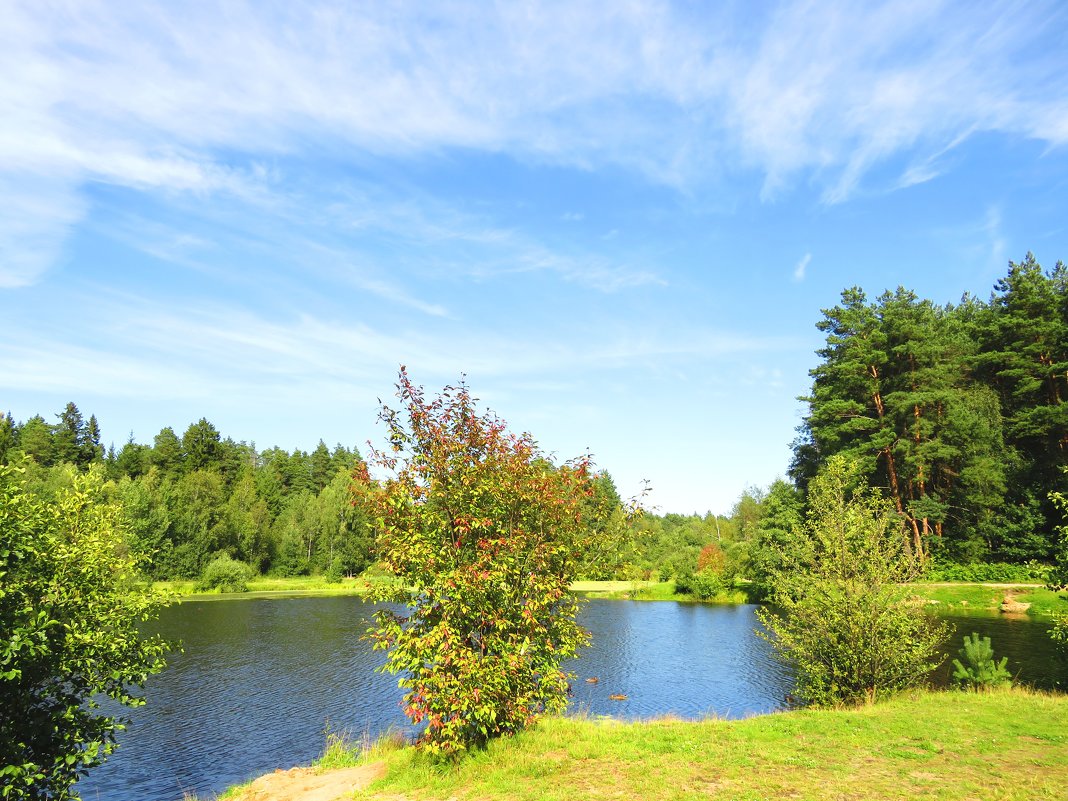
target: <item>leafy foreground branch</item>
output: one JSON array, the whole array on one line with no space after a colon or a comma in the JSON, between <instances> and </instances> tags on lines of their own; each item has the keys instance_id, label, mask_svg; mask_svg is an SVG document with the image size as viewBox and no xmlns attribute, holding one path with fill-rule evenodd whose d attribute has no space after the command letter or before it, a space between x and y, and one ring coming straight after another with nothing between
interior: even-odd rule
<instances>
[{"instance_id":1,"label":"leafy foreground branch","mask_svg":"<svg viewBox=\"0 0 1068 801\"><path fill-rule=\"evenodd\" d=\"M1018 801L1063 798L1068 781L1068 698L1014 689L981 694L956 692L912 692L878 705L848 710L801 710L736 721L713 720L689 722L668 719L635 723L551 717L519 735L490 742L488 747L445 769L411 748L373 752L364 763L378 763L381 776L355 797L367 799L478 799L515 801L626 798L691 799L902 799L935 798L947 801L979 798ZM235 791L223 797L230 801L251 801L256 796ZM341 765L335 752L332 765Z\"/></svg>"},{"instance_id":2,"label":"leafy foreground branch","mask_svg":"<svg viewBox=\"0 0 1068 801\"><path fill-rule=\"evenodd\" d=\"M101 694L130 707L142 703L134 690L162 666L166 645L157 638L141 638L137 625L153 616L161 600L144 587L124 541L125 521L119 508L105 499L99 470L76 478L72 486L47 505L26 490L19 470L0 464L0 796L4 799L66 799L73 783L89 769L101 763L115 746L115 733L123 727L122 721L101 713L97 699Z\"/></svg>"}]
</instances>

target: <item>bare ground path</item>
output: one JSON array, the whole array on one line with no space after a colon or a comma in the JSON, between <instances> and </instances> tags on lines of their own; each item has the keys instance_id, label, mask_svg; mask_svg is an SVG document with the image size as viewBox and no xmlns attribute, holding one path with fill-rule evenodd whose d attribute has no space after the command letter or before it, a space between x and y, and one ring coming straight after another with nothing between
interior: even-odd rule
<instances>
[{"instance_id":1,"label":"bare ground path","mask_svg":"<svg viewBox=\"0 0 1068 801\"><path fill-rule=\"evenodd\" d=\"M312 768L295 768L285 771L279 770L256 779L235 796L234 801L337 801L350 798L355 791L365 788L373 781L383 776L386 769L385 763L378 762L362 766L319 772Z\"/></svg>"}]
</instances>

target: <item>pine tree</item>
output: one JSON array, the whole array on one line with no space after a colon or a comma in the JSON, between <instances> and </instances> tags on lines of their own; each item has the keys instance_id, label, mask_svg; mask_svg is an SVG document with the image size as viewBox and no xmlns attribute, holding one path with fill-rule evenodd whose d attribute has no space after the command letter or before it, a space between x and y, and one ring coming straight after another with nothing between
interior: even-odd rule
<instances>
[{"instance_id":1,"label":"pine tree","mask_svg":"<svg viewBox=\"0 0 1068 801\"><path fill-rule=\"evenodd\" d=\"M1011 514L997 546L1001 556L1012 559L1048 558L1056 546L1055 526L1059 516L1048 499L1049 491L1068 491L1068 482L1062 469L1068 464L1068 268L1059 261L1052 272L1046 274L1030 252L1021 263L1010 263L1008 274L996 284L987 314L977 316L973 329L982 349L975 360L978 372L999 397L1005 418L1006 459L1010 468L1010 495L1006 510Z\"/></svg>"},{"instance_id":2,"label":"pine tree","mask_svg":"<svg viewBox=\"0 0 1068 801\"><path fill-rule=\"evenodd\" d=\"M970 638L966 635L963 640L963 646L959 651L959 658L952 661L953 667L952 679L956 685L966 689L985 690L1012 683L1012 677L1007 667L1008 657L1003 657L999 663L995 661L990 636L980 638L979 633L973 633Z\"/></svg>"},{"instance_id":3,"label":"pine tree","mask_svg":"<svg viewBox=\"0 0 1068 801\"><path fill-rule=\"evenodd\" d=\"M310 456L308 461L309 481L311 490L316 493L321 492L331 480L335 472L330 452L324 441L320 439L317 446Z\"/></svg>"},{"instance_id":4,"label":"pine tree","mask_svg":"<svg viewBox=\"0 0 1068 801\"><path fill-rule=\"evenodd\" d=\"M805 424L796 443L792 474L801 484L812 477L831 456L842 455L859 464L872 486L886 487L898 513L908 522L909 548L919 556L927 556L933 545L956 554L979 548L995 528L1006 486L1001 414L995 395L974 381L968 364L976 349L961 318L952 308L940 308L904 289L886 293L870 304L862 291L854 288L843 293L841 305L824 311L825 319L816 326L827 334L827 346L817 352L822 362L811 371L813 382Z\"/></svg>"},{"instance_id":5,"label":"pine tree","mask_svg":"<svg viewBox=\"0 0 1068 801\"><path fill-rule=\"evenodd\" d=\"M44 467L51 466L54 462L54 446L51 428L41 415L35 415L21 425L18 431L18 447L39 465Z\"/></svg>"},{"instance_id":6,"label":"pine tree","mask_svg":"<svg viewBox=\"0 0 1068 801\"><path fill-rule=\"evenodd\" d=\"M93 413L86 424L81 445L80 463L84 468L91 464L102 462L104 455L104 449L101 443L101 435L97 419Z\"/></svg>"},{"instance_id":7,"label":"pine tree","mask_svg":"<svg viewBox=\"0 0 1068 801\"><path fill-rule=\"evenodd\" d=\"M16 445L16 441L17 429L10 412L5 415L0 412L0 464L6 463L9 452L13 451Z\"/></svg>"},{"instance_id":8,"label":"pine tree","mask_svg":"<svg viewBox=\"0 0 1068 801\"><path fill-rule=\"evenodd\" d=\"M223 450L221 446L221 439L218 430L205 418L201 418L198 422L191 424L182 437L183 469L190 472L203 469L218 468Z\"/></svg>"},{"instance_id":9,"label":"pine tree","mask_svg":"<svg viewBox=\"0 0 1068 801\"><path fill-rule=\"evenodd\" d=\"M151 464L158 466L166 474L172 474L180 469L182 464L182 444L172 427L164 427L155 437L151 455Z\"/></svg>"},{"instance_id":10,"label":"pine tree","mask_svg":"<svg viewBox=\"0 0 1068 801\"><path fill-rule=\"evenodd\" d=\"M83 464L83 447L86 438L85 423L82 415L77 406L72 402L68 402L63 412L56 415L58 421L53 430L54 458L57 463Z\"/></svg>"}]
</instances>

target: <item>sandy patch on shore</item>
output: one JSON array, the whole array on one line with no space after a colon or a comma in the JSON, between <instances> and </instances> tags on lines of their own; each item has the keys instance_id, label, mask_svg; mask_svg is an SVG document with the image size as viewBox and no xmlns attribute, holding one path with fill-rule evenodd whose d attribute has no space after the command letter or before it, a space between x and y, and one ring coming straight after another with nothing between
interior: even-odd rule
<instances>
[{"instance_id":1,"label":"sandy patch on shore","mask_svg":"<svg viewBox=\"0 0 1068 801\"><path fill-rule=\"evenodd\" d=\"M285 771L279 770L256 779L236 797L236 801L337 801L350 798L353 792L368 785L385 774L385 763L379 762L358 767L319 772L312 768L295 768Z\"/></svg>"}]
</instances>

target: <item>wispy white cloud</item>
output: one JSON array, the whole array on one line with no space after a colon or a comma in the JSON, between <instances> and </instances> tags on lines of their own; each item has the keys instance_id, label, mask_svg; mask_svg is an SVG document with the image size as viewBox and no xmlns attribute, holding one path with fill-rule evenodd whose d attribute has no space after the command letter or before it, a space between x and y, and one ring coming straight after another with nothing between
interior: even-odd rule
<instances>
[{"instance_id":1,"label":"wispy white cloud","mask_svg":"<svg viewBox=\"0 0 1068 801\"><path fill-rule=\"evenodd\" d=\"M793 279L796 284L805 280L807 268L811 261L811 253L806 253L798 262L795 266L793 273Z\"/></svg>"},{"instance_id":2,"label":"wispy white cloud","mask_svg":"<svg viewBox=\"0 0 1068 801\"><path fill-rule=\"evenodd\" d=\"M1035 138L1057 148L1068 143L1068 101L1061 88L1068 61L1064 49L1040 46L1039 38L1068 28L1064 6L1038 2L1012 8L898 0L863 6L832 2L781 2L768 11L684 7L665 2L602 5L553 2L476 7L463 4L386 4L358 8L330 1L271 7L253 3L123 4L88 1L76 4L11 3L0 36L0 86L0 169L13 205L26 207L0 224L5 285L32 282L56 257L56 248L32 247L42 238L59 241L86 210L79 189L96 180L141 191L232 195L251 203L288 175L265 175L257 164L318 153L345 163L375 157L408 158L459 148L587 169L614 164L688 191L729 179L742 167L762 174L765 200L811 184L829 204L849 199L874 168L895 158L907 162L901 185L928 180L939 171L934 157L981 131ZM44 180L56 208L35 212Z\"/></svg>"},{"instance_id":3,"label":"wispy white cloud","mask_svg":"<svg viewBox=\"0 0 1068 801\"><path fill-rule=\"evenodd\" d=\"M989 250L988 255L988 262L994 269L1002 270L1007 262L1007 244L1003 230L1002 221L1002 210L997 206L993 205L987 209L985 221L983 228Z\"/></svg>"},{"instance_id":4,"label":"wispy white cloud","mask_svg":"<svg viewBox=\"0 0 1068 801\"><path fill-rule=\"evenodd\" d=\"M80 221L84 213L85 204L76 187L63 180L52 180L44 176L17 174L4 174L0 171L0 196L6 199L0 206L0 289L10 289L32 285L60 258L67 232Z\"/></svg>"},{"instance_id":5,"label":"wispy white cloud","mask_svg":"<svg viewBox=\"0 0 1068 801\"><path fill-rule=\"evenodd\" d=\"M635 287L666 284L656 266L610 258L584 246L555 242L529 231L503 227L481 213L462 210L420 190L406 187L400 190L351 182L337 191L318 190L313 206L305 189L294 185L260 193L255 204L217 201L205 207L196 199L178 205L183 212L178 222L167 225L128 208L109 218L99 232L151 256L204 273L233 273L225 266L228 257L239 260L254 252L267 262L320 277L334 285L354 288L394 304L436 317L451 316L447 302L429 297L426 278L471 276L483 281L521 273L548 273L562 281L607 294ZM402 256L383 257L383 249Z\"/></svg>"},{"instance_id":6,"label":"wispy white cloud","mask_svg":"<svg viewBox=\"0 0 1068 801\"><path fill-rule=\"evenodd\" d=\"M206 400L222 394L261 406L263 397L318 400L377 382L404 362L431 381L450 381L465 372L487 378L518 377L527 382L559 381L603 370L660 369L666 361L676 360L692 366L761 353L796 344L775 338L697 329L680 336L667 333L582 330L560 339L551 328L539 333L510 336L472 326L459 336L444 338L435 330L344 321L304 312L277 320L230 304L182 305L117 293L102 293L81 320L55 324L48 337L14 328L0 345L0 388L130 398L167 398L177 393L186 398ZM79 341L85 329L95 331L92 342Z\"/></svg>"},{"instance_id":7,"label":"wispy white cloud","mask_svg":"<svg viewBox=\"0 0 1068 801\"><path fill-rule=\"evenodd\" d=\"M172 398L204 399L220 386L215 379L188 365L125 354L118 349L80 345L62 338L45 339L38 336L29 341L0 343L0 386L13 390L76 396L90 395L148 400L164 397Z\"/></svg>"},{"instance_id":8,"label":"wispy white cloud","mask_svg":"<svg viewBox=\"0 0 1068 801\"><path fill-rule=\"evenodd\" d=\"M817 3L780 4L767 28L754 58L741 66L742 79L731 93L733 127L742 150L766 175L764 195L772 198L804 171L815 171L827 202L839 202L849 197L872 166L897 154L938 154L975 131L996 131L1038 138L1057 145L1066 143L1062 128L1068 106L1055 87L1059 80L1050 68L1059 58L1036 61L1026 46L1049 25L1065 27L1064 9L1036 5L1004 15L999 9L904 1L864 6Z\"/></svg>"}]
</instances>

